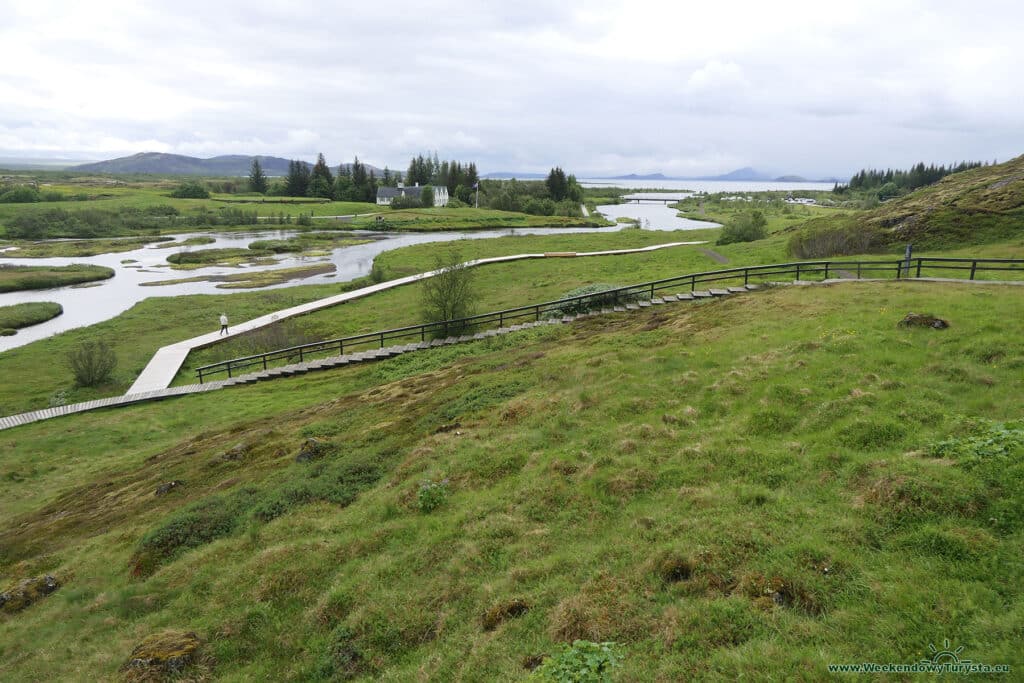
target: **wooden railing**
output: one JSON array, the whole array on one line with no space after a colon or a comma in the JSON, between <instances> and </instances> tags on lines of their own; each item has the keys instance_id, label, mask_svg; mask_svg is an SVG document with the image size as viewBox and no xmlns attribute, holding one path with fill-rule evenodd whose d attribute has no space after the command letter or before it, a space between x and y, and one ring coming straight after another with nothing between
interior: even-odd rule
<instances>
[{"instance_id":1,"label":"wooden railing","mask_svg":"<svg viewBox=\"0 0 1024 683\"><path fill-rule=\"evenodd\" d=\"M338 355L372 347L383 348L389 342L407 342L467 335L483 330L529 320L538 320L598 308L618 306L644 298L654 299L659 293L667 294L677 290L696 291L697 285L761 283L782 277L798 280L829 279L833 277L878 278L899 279L932 275L937 271L958 273L969 272L965 279L974 280L979 272L1013 271L1024 274L1024 259L1002 259L915 257L898 259L863 261L822 260L740 267L695 273L626 286L595 293L476 315L464 318L406 326L300 345L204 365L196 370L200 384L211 376L226 373L230 378L236 373L254 368L267 369L273 364L303 362L319 356Z\"/></svg>"}]
</instances>

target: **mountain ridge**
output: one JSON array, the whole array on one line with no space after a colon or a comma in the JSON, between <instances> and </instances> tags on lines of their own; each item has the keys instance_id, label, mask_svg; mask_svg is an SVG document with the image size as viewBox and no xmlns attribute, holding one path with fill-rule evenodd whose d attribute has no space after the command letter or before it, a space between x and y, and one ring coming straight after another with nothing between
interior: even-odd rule
<instances>
[{"instance_id":1,"label":"mountain ridge","mask_svg":"<svg viewBox=\"0 0 1024 683\"><path fill-rule=\"evenodd\" d=\"M130 156L74 166L70 166L67 170L100 173L137 173L179 175L236 176L248 176L254 158L259 159L264 172L268 176L286 176L291 160L280 157L261 155L222 155L204 159L183 155L154 152L142 152ZM366 168L378 174L382 173L382 169L366 163ZM310 162L303 160L309 166L313 166ZM351 164L344 164L347 168Z\"/></svg>"}]
</instances>

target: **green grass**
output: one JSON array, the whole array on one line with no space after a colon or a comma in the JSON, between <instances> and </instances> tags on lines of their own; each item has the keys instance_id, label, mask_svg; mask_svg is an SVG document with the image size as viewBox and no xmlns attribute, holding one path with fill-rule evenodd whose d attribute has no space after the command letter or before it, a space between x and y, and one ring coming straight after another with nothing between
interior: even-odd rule
<instances>
[{"instance_id":1,"label":"green grass","mask_svg":"<svg viewBox=\"0 0 1024 683\"><path fill-rule=\"evenodd\" d=\"M250 271L225 275L203 275L192 277L141 283L141 286L155 287L193 282L219 282L217 289L247 289L272 286L334 272L337 268L333 263L324 262L300 266L268 270Z\"/></svg>"},{"instance_id":2,"label":"green grass","mask_svg":"<svg viewBox=\"0 0 1024 683\"><path fill-rule=\"evenodd\" d=\"M17 250L5 252L7 256L23 258L78 257L137 250L145 245L170 241L172 238L148 237L135 237L133 238L45 241L11 241L8 246L16 246ZM162 244L161 247L170 247L172 244Z\"/></svg>"},{"instance_id":3,"label":"green grass","mask_svg":"<svg viewBox=\"0 0 1024 683\"><path fill-rule=\"evenodd\" d=\"M1017 291L1002 287L907 282L775 289L732 299L659 308L407 355L379 363L30 425L0 435L0 575L9 582L49 571L67 581L55 594L0 623L4 675L16 681L114 677L136 643L166 627L197 632L223 679L518 680L526 657L555 653L575 638L622 643L620 680L825 679L828 662L916 662L946 638L972 660L1022 667L1024 452L1009 439L1001 452L976 449L989 438L983 419L1010 425L1022 418L1017 399L1024 390L1024 319ZM928 311L951 321L949 330L899 329L895 324L907 311ZM448 481L446 498L430 512L421 511L416 494L426 481ZM293 461L310 436L324 444L318 459ZM153 496L155 486L174 479L185 483L167 496Z\"/></svg>"},{"instance_id":4,"label":"green grass","mask_svg":"<svg viewBox=\"0 0 1024 683\"><path fill-rule=\"evenodd\" d=\"M77 264L66 266L28 266L0 264L0 292L45 289L96 281L114 277L114 270L103 266Z\"/></svg>"},{"instance_id":5,"label":"green grass","mask_svg":"<svg viewBox=\"0 0 1024 683\"><path fill-rule=\"evenodd\" d=\"M377 216L359 216L346 225L359 229L377 229L382 227L386 229L423 231L536 227L608 226L614 224L597 215L586 218L559 216L538 216L521 213L488 209L462 208L453 209L445 208L394 210L387 209L377 214L383 219L384 225L377 221Z\"/></svg>"},{"instance_id":6,"label":"green grass","mask_svg":"<svg viewBox=\"0 0 1024 683\"><path fill-rule=\"evenodd\" d=\"M0 328L19 329L44 322L62 314L63 310L62 305L51 302L31 302L4 306L0 306Z\"/></svg>"},{"instance_id":7,"label":"green grass","mask_svg":"<svg viewBox=\"0 0 1024 683\"><path fill-rule=\"evenodd\" d=\"M172 264L183 266L192 266L213 265L231 263L246 262L259 257L268 256L275 252L268 249L234 248L215 248L211 249L202 249L178 252L167 256L167 261Z\"/></svg>"}]
</instances>

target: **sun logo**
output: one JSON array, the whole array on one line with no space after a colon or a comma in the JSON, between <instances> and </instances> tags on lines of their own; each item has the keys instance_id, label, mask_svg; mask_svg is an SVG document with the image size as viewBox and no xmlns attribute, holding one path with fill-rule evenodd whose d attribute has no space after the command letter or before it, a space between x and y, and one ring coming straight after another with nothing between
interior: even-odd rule
<instances>
[{"instance_id":1,"label":"sun logo","mask_svg":"<svg viewBox=\"0 0 1024 683\"><path fill-rule=\"evenodd\" d=\"M923 663L928 663L940 665L945 664L950 664L954 665L963 664L969 664L971 660L961 660L959 656L965 647L961 646L952 651L950 648L950 643L948 639L944 639L942 650L937 649L933 644L929 644L929 649L932 656L930 660L926 659L922 660Z\"/></svg>"}]
</instances>

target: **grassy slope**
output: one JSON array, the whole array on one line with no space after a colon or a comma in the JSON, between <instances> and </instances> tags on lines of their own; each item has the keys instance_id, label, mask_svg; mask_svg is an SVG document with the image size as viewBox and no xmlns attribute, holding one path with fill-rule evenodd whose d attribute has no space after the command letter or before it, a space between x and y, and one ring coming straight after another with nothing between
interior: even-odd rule
<instances>
[{"instance_id":1,"label":"grassy slope","mask_svg":"<svg viewBox=\"0 0 1024 683\"><path fill-rule=\"evenodd\" d=\"M1024 232L1021 227L1024 222L1024 155L1004 163L970 170L947 176L934 185L922 188L904 197L891 200L870 211L850 214L838 213L831 219L825 217L811 222L809 227L842 224L881 231L885 241L897 245L912 243L919 247L934 248L955 248L964 245L1009 240L1019 242Z\"/></svg>"},{"instance_id":2,"label":"grassy slope","mask_svg":"<svg viewBox=\"0 0 1024 683\"><path fill-rule=\"evenodd\" d=\"M1024 666L1019 647L1024 622L1021 466L987 473L920 453L925 443L964 429L956 417L1020 418L1017 400L1024 390L1024 303L1018 291L982 286L860 283L829 288L781 288L736 299L652 310L401 357L384 363L23 427L0 435L0 571L6 581L50 570L69 580L62 590L17 616L0 618L0 674L15 680L109 678L144 634L167 627L198 631L224 680L313 680L333 669L388 680L510 680L523 676L522 660L576 636L625 642L624 680L760 677L822 679L831 661L915 662L946 637L973 660ZM324 503L302 506L266 524L241 523L236 531L168 563L146 580L129 579L129 562L140 538L185 503L254 486L257 498L356 460L377 463L382 476L347 507ZM415 493L421 480L450 479L450 500L430 515L415 511ZM523 598L531 609L489 633L480 628L483 611L512 598ZM950 330L898 330L894 323L909 310L934 312L952 321ZM292 462L304 437L318 435L336 448L318 464ZM675 583L658 578L660 560L676 557L691 563L690 578ZM181 490L159 499L151 492L171 478L186 481ZM251 446L238 461L220 457L238 442ZM783 607L765 596L781 590Z\"/></svg>"}]
</instances>

